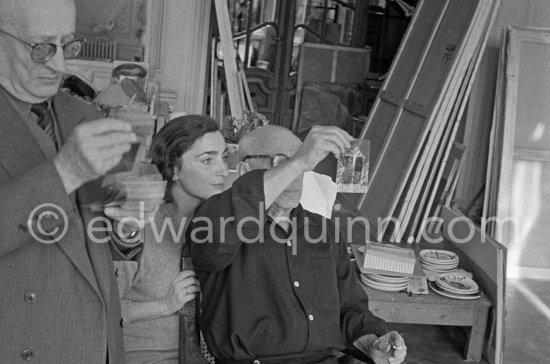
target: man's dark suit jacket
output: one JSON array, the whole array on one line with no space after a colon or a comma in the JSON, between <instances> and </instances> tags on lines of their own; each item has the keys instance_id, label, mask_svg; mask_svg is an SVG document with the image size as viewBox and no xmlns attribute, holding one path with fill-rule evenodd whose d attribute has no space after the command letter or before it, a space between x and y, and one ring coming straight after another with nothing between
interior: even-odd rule
<instances>
[{"instance_id":1,"label":"man's dark suit jacket","mask_svg":"<svg viewBox=\"0 0 550 364\"><path fill-rule=\"evenodd\" d=\"M108 355L109 363L123 363L123 347L117 285L110 253L107 244L92 243L86 236L85 225L94 216L91 212L78 207L78 203L89 202L97 198L97 181L89 183L78 190L77 195L67 195L52 161L48 159L24 121L9 101L5 91L0 89L0 363L16 363L24 359L44 363L105 363ZM27 224L31 210L44 203L51 203L60 207L68 215L67 231L59 242L51 244L40 243L32 237L29 227L36 230L36 219ZM98 118L99 114L94 106L61 92L52 99L63 144L77 123ZM53 224L52 229L64 227ZM63 220L48 220L56 223Z\"/></svg>"}]
</instances>

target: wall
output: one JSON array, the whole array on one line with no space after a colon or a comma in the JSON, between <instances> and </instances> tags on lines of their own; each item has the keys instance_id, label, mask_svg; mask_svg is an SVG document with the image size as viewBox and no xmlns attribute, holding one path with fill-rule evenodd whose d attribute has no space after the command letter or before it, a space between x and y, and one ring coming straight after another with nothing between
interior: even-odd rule
<instances>
[{"instance_id":1,"label":"wall","mask_svg":"<svg viewBox=\"0 0 550 364\"><path fill-rule=\"evenodd\" d=\"M146 17L145 11L146 5L146 0L119 0L115 1L107 0L75 0L77 11L77 25L76 30L77 34L88 38L105 37L118 42L118 50L117 59L124 60L134 60L136 56L142 59L143 55L143 51L142 34L145 29ZM105 25L110 22L114 22L114 27L110 30L106 30Z\"/></svg>"},{"instance_id":2,"label":"wall","mask_svg":"<svg viewBox=\"0 0 550 364\"><path fill-rule=\"evenodd\" d=\"M146 46L146 62L150 64L151 75L161 83L161 99L170 103L174 111L192 113L204 113L207 90L206 81L209 70L209 36L211 1L199 0L149 0L148 9L149 18L154 20L147 25Z\"/></svg>"},{"instance_id":3,"label":"wall","mask_svg":"<svg viewBox=\"0 0 550 364\"><path fill-rule=\"evenodd\" d=\"M161 100L169 103L174 112L204 113L208 90L206 86L207 76L210 72L209 63L211 1L203 0L127 0L114 2L106 0L77 0L82 6L77 12L89 12L87 17L80 16L78 27L81 31L87 30L96 18L102 16L108 18L107 14L111 14L114 19L125 19L126 23L119 30L116 26L110 34L127 35L127 39L132 38L137 30L136 26L141 23L134 19L145 10L147 20L143 27L144 33L138 43L144 45L144 60L149 66L149 80L161 82ZM80 60L71 60L68 64L69 68L92 80L98 89L103 89L108 83L113 64L109 62ZM145 8L141 9L141 4L145 4Z\"/></svg>"},{"instance_id":4,"label":"wall","mask_svg":"<svg viewBox=\"0 0 550 364\"><path fill-rule=\"evenodd\" d=\"M486 174L489 137L492 118L498 61L502 32L507 26L530 27L541 27L550 28L550 2L546 0L531 0L527 1L509 0L503 0L497 15L477 77L473 86L467 113L464 134L464 140L467 147L466 162L455 197L461 207L470 205L478 192L484 188ZM546 258L543 266L539 263L537 267L530 267L529 255L525 254L517 263L520 267L514 267L514 261L511 267L515 275L528 276L535 278L541 278L541 272L547 275L550 269L550 260ZM543 257L550 257L550 244L540 245L528 253Z\"/></svg>"}]
</instances>

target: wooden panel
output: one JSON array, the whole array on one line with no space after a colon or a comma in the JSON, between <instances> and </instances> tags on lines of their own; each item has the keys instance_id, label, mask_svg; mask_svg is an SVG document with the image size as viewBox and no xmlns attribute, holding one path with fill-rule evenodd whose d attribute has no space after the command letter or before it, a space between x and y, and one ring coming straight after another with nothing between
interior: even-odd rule
<instances>
[{"instance_id":1,"label":"wooden panel","mask_svg":"<svg viewBox=\"0 0 550 364\"><path fill-rule=\"evenodd\" d=\"M378 100L379 119L377 119L377 128L374 128L369 131L370 151L370 156L371 166L374 165L374 161L378 160L381 149L386 140L386 136L388 135L393 121L398 111L398 107L394 104L386 101L383 97ZM369 168L372 172L372 167Z\"/></svg>"},{"instance_id":2,"label":"wooden panel","mask_svg":"<svg viewBox=\"0 0 550 364\"><path fill-rule=\"evenodd\" d=\"M346 194L338 193L336 199L333 210L332 220L335 224L336 228L340 230L340 235L344 242L353 244L362 245L366 242L374 240L374 235L371 234L370 228L371 224L361 214L355 205L355 201L349 199L355 194Z\"/></svg>"},{"instance_id":3,"label":"wooden panel","mask_svg":"<svg viewBox=\"0 0 550 364\"><path fill-rule=\"evenodd\" d=\"M244 115L243 104L243 98L241 93L242 85L238 72L236 57L236 52L234 44L230 21L229 12L227 7L227 3L223 0L215 0L214 2L217 21L220 34L221 46L223 54L224 68L226 84L228 89L228 96L231 112L231 116L238 120L242 120Z\"/></svg>"},{"instance_id":4,"label":"wooden panel","mask_svg":"<svg viewBox=\"0 0 550 364\"><path fill-rule=\"evenodd\" d=\"M413 208L409 208L408 215L404 215L409 221L411 214L416 214L409 231L414 235L417 242L420 237L422 226L429 216L439 216L439 206L436 205L437 209L432 209L433 203L442 204L441 197L438 193L449 193L456 180L456 175L461 171L461 157L465 148L455 148L453 144L469 97L473 81L476 76L482 58L480 55L485 48L489 38L490 30L495 20L497 11L500 5L500 0L494 2L492 8L487 8L489 20L482 31L483 39L476 48L472 60L469 65L466 74L458 92L457 102L454 104L450 103L447 107L451 109L448 123L442 133L441 141L436 150L434 141L428 156L429 160L435 157L435 162L430 164L431 170L427 170L424 165L412 197L421 199ZM446 182L450 185L439 186L445 170L445 165L449 165ZM453 163L446 163L451 154ZM476 34L470 36L475 38Z\"/></svg>"},{"instance_id":5,"label":"wooden panel","mask_svg":"<svg viewBox=\"0 0 550 364\"><path fill-rule=\"evenodd\" d=\"M419 75L412 86L410 95L403 106L402 112L394 124L376 164L373 168L371 184L367 193L359 205L369 220L374 221L379 217L392 216L412 168L437 114L443 112L438 117L445 119L451 109L448 104L457 97L458 86L449 86L453 80L462 80L470 60L482 36L492 3L471 0L469 1L451 1L445 12L424 60L420 68ZM371 139L366 132L364 138ZM466 39L472 40L466 43Z\"/></svg>"},{"instance_id":6,"label":"wooden panel","mask_svg":"<svg viewBox=\"0 0 550 364\"><path fill-rule=\"evenodd\" d=\"M312 47L308 46L308 43L303 43L301 47L300 56L299 78L299 82L302 86L305 82L314 80L328 82L332 82L333 57L334 51L325 47Z\"/></svg>"},{"instance_id":7,"label":"wooden panel","mask_svg":"<svg viewBox=\"0 0 550 364\"><path fill-rule=\"evenodd\" d=\"M368 192L360 203L360 208L363 214L372 222L377 226L377 239L381 239L385 230L378 223L379 218L383 219L392 215L390 208L400 181L404 178L406 172L403 163L409 160L403 161L403 151L407 151L410 157L410 151L415 149L425 124L425 118L409 111L402 112L402 118L407 121L407 128L396 129L391 140L390 145L383 157L388 162L386 168L380 168L375 178L370 183ZM369 140L373 138L365 137Z\"/></svg>"},{"instance_id":8,"label":"wooden panel","mask_svg":"<svg viewBox=\"0 0 550 364\"><path fill-rule=\"evenodd\" d=\"M357 48L310 43L302 43L300 50L300 61L298 73L298 91L305 82L312 81L320 81L338 83L353 83L362 82L367 75L369 69L370 57L370 48Z\"/></svg>"},{"instance_id":9,"label":"wooden panel","mask_svg":"<svg viewBox=\"0 0 550 364\"><path fill-rule=\"evenodd\" d=\"M393 207L401 202L401 212L398 208L393 214L399 218L401 229L394 231L391 237L391 241L400 241L413 213L418 213L415 209L418 195L427 193L431 183L425 181L429 171L433 173L439 166L439 159L442 155L444 150L449 150L447 140L451 131L456 120L448 117L452 110L458 110L453 106L453 102L457 97L459 85L461 97L457 99L461 101L469 87L469 75L465 78L461 85L456 81L461 79L468 65L463 61L444 82L442 86L445 91L445 97L438 96L439 101L433 100L429 101L434 108L435 117L428 119L426 128L430 128L429 132L421 134L420 142L422 149L417 148L413 150L412 157L413 164L409 161L406 175L407 181L402 181L397 194L394 198ZM457 49L453 43L447 43L446 52L443 56L443 63L448 63L448 57L452 57L455 49L461 53L456 57L468 59L478 40L481 29L468 29L467 35L462 41L466 45ZM487 7L476 15L480 19L486 19ZM428 81L430 72L418 80ZM422 108L426 109L424 103L412 102ZM471 61L469 69L474 69L474 61ZM454 25L445 23L445 27L457 27ZM402 191L407 195L401 196ZM475 17L472 24L476 23ZM431 62L428 57L427 62ZM409 174L414 171L414 175Z\"/></svg>"},{"instance_id":10,"label":"wooden panel","mask_svg":"<svg viewBox=\"0 0 550 364\"><path fill-rule=\"evenodd\" d=\"M547 103L550 79L550 68L546 59L538 59L542 52L550 51L550 29L525 29L509 28L508 35L505 93L503 102L504 112L502 144L502 154L498 177L498 193L496 215L500 220L518 214L511 210L511 197L514 189L513 178L514 151L516 148L543 151L550 151L548 132L550 124L543 113L548 111ZM503 234L499 231L495 231L497 240L510 244L514 243L513 237ZM533 82L533 89L529 90L528 82ZM532 195L524 198L529 201L533 200ZM535 193L539 191L529 191Z\"/></svg>"},{"instance_id":11,"label":"wooden panel","mask_svg":"<svg viewBox=\"0 0 550 364\"><path fill-rule=\"evenodd\" d=\"M516 118L522 126L515 129L514 148L520 148L536 150L550 150L550 126L548 120L550 113L550 86L548 73L549 69L548 62L550 58L550 34L537 32L523 35L519 49L520 55L518 69L518 95L516 113Z\"/></svg>"},{"instance_id":12,"label":"wooden panel","mask_svg":"<svg viewBox=\"0 0 550 364\"><path fill-rule=\"evenodd\" d=\"M350 84L357 83L361 84L367 76L370 65L370 49L366 48L361 51L357 48L352 48L358 51L351 51L347 48L336 52L335 70L333 71L334 77L333 83ZM352 72L349 70L355 70Z\"/></svg>"},{"instance_id":13,"label":"wooden panel","mask_svg":"<svg viewBox=\"0 0 550 364\"><path fill-rule=\"evenodd\" d=\"M473 322L473 307L463 306L457 306L449 303L436 305L436 304L428 306L424 303L420 302L416 303L405 303L401 302L397 305L389 305L384 302L379 302L371 298L369 305L370 310L376 315L389 322L413 324L425 324L440 325L443 323L446 325L467 326L471 326Z\"/></svg>"},{"instance_id":14,"label":"wooden panel","mask_svg":"<svg viewBox=\"0 0 550 364\"><path fill-rule=\"evenodd\" d=\"M453 249L459 256L461 260L460 265L466 270L472 272L476 281L491 300L493 305L489 331L487 339L488 343L488 355L490 362L501 363L502 359L504 334L506 267L506 257L507 251L505 247L490 237L461 213L447 207L443 207L441 215L443 222L443 235L449 248Z\"/></svg>"},{"instance_id":15,"label":"wooden panel","mask_svg":"<svg viewBox=\"0 0 550 364\"><path fill-rule=\"evenodd\" d=\"M418 241L423 228L428 226L416 226L420 221L425 222L428 217L440 216L442 205L450 206L446 203L448 202L452 193L452 188L455 183L464 163L463 155L465 148L461 143L454 142L449 153L448 159L445 162L445 167L441 168L442 172L441 177L441 183L435 186L438 186L433 189L429 202L435 203L434 208L430 203L426 206L421 220L418 218L422 215L420 214L414 219L419 219L412 228L412 231L416 233L416 241Z\"/></svg>"},{"instance_id":16,"label":"wooden panel","mask_svg":"<svg viewBox=\"0 0 550 364\"><path fill-rule=\"evenodd\" d=\"M492 120L489 143L488 156L488 160L485 183L487 191L484 196L483 215L484 219L491 216L496 216L496 212L498 201L499 180L501 160L503 135L504 131L504 120L503 115L504 109L502 104L504 101L505 79L505 66L507 62L506 55L506 48L508 35L506 30L503 30L498 61L498 69L494 102ZM494 237L493 226L489 224L487 231Z\"/></svg>"},{"instance_id":17,"label":"wooden panel","mask_svg":"<svg viewBox=\"0 0 550 364\"><path fill-rule=\"evenodd\" d=\"M474 15L478 7L479 0L461 0L460 2L456 1L452 1L446 11L446 15L431 46L420 73L411 93L410 101L424 108L429 109L433 108L444 84L450 81L445 77L450 73L453 66L453 62L456 58L455 54L459 52L470 26L474 19Z\"/></svg>"},{"instance_id":18,"label":"wooden panel","mask_svg":"<svg viewBox=\"0 0 550 364\"><path fill-rule=\"evenodd\" d=\"M371 163L373 167L378 164L379 156L386 139L385 136L389 136L388 130L394 123L395 113L390 121L378 122L379 115L385 115L385 110L380 110L382 99L399 106L403 103L412 82L416 79L420 65L425 57L436 30L442 19L449 0L432 1L428 6L426 1L420 1L418 5L413 18L402 41L393 63L380 90L379 95L370 111L368 119L360 135L361 138L371 138ZM383 144L374 143L375 140L380 140Z\"/></svg>"}]
</instances>

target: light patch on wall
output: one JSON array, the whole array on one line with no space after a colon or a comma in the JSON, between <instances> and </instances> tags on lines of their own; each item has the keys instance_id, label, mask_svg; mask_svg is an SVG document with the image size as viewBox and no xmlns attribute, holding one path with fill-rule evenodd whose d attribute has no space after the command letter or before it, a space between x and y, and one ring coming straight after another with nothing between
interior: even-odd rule
<instances>
[{"instance_id":1,"label":"light patch on wall","mask_svg":"<svg viewBox=\"0 0 550 364\"><path fill-rule=\"evenodd\" d=\"M541 140L543 138L545 129L545 124L541 122L538 122L536 126L531 135L531 139L533 142L537 142Z\"/></svg>"}]
</instances>

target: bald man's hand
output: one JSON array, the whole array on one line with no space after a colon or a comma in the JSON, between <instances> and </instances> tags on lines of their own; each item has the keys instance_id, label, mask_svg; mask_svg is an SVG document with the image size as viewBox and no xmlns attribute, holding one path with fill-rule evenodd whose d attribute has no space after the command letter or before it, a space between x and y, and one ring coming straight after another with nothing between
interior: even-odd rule
<instances>
[{"instance_id":1,"label":"bald man's hand","mask_svg":"<svg viewBox=\"0 0 550 364\"><path fill-rule=\"evenodd\" d=\"M137 142L137 138L128 122L115 119L107 118L78 125L63 146L54 160L55 165L67 193L71 193L83 184L103 175L119 163L124 153L131 149L131 144Z\"/></svg>"},{"instance_id":2,"label":"bald man's hand","mask_svg":"<svg viewBox=\"0 0 550 364\"><path fill-rule=\"evenodd\" d=\"M396 331L391 331L380 337L376 337L376 335L368 334L357 339L353 344L359 349L368 355L373 360L375 364L400 364L405 360L407 353L407 349L403 337Z\"/></svg>"},{"instance_id":3,"label":"bald man's hand","mask_svg":"<svg viewBox=\"0 0 550 364\"><path fill-rule=\"evenodd\" d=\"M331 153L338 159L343 152L350 147L350 141L354 139L352 136L345 131L335 126L313 126L302 144L292 158L297 161L302 165L304 171L310 171L322 160L330 153Z\"/></svg>"}]
</instances>

